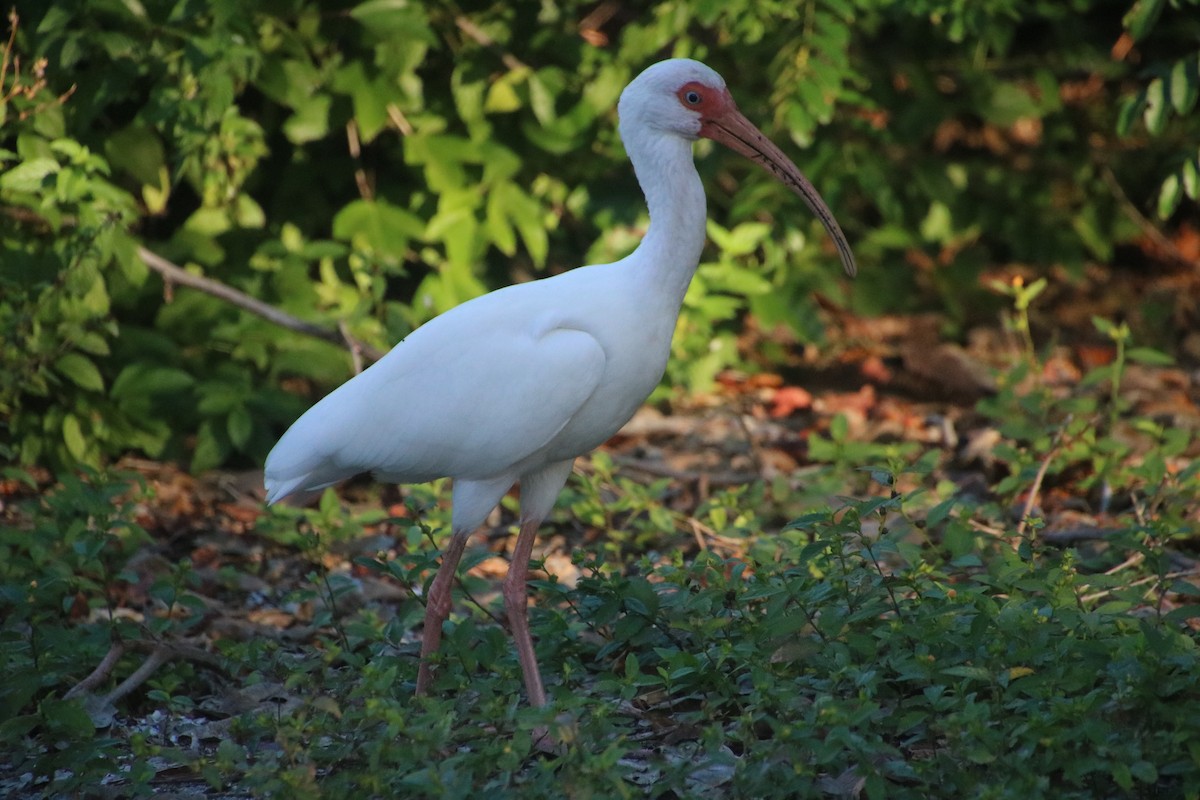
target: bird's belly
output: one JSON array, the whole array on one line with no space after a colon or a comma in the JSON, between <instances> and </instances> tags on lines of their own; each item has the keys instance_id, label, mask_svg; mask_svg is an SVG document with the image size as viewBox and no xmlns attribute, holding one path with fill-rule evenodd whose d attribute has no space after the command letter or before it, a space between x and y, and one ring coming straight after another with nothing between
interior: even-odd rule
<instances>
[{"instance_id":1,"label":"bird's belly","mask_svg":"<svg viewBox=\"0 0 1200 800\"><path fill-rule=\"evenodd\" d=\"M617 433L645 401L661 380L669 353L669 338L665 344L655 348L653 342L642 342L646 346L628 358L613 358L604 380L597 390L564 427L562 431L549 442L543 452L544 460L550 462L572 458L590 452Z\"/></svg>"}]
</instances>

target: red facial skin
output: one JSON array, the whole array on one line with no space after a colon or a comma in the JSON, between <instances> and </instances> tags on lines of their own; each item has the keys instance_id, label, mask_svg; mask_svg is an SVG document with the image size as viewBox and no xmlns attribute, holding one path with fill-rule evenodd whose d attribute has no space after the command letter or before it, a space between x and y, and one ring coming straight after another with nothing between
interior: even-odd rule
<instances>
[{"instance_id":1,"label":"red facial skin","mask_svg":"<svg viewBox=\"0 0 1200 800\"><path fill-rule=\"evenodd\" d=\"M758 163L798 194L823 224L837 248L847 274L853 277L856 273L856 266L848 241L830 210L816 190L790 159L738 110L733 98L725 87L714 87L692 80L677 90L676 95L682 106L699 113L701 122L698 135L718 142Z\"/></svg>"}]
</instances>

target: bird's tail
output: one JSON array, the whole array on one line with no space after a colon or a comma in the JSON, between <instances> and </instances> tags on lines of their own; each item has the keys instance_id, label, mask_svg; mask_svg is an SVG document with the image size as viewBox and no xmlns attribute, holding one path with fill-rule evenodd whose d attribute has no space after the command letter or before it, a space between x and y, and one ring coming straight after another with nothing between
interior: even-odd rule
<instances>
[{"instance_id":1,"label":"bird's tail","mask_svg":"<svg viewBox=\"0 0 1200 800\"><path fill-rule=\"evenodd\" d=\"M326 437L320 435L323 431L309 431L304 416L292 428L288 430L268 455L265 466L264 480L267 504L273 504L295 493L318 491L358 474L361 470L342 463L329 448L321 446Z\"/></svg>"}]
</instances>

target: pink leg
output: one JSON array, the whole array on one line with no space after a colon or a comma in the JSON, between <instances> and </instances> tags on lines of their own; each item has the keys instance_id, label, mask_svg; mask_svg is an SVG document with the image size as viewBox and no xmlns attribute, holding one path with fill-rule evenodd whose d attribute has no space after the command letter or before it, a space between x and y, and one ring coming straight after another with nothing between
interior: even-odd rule
<instances>
[{"instance_id":1,"label":"pink leg","mask_svg":"<svg viewBox=\"0 0 1200 800\"><path fill-rule=\"evenodd\" d=\"M427 599L423 631L423 637L416 691L417 696L426 694L429 690L433 675L431 660L438 650L440 643L443 624L447 618L451 609L451 589L457 567L471 532L472 531L455 531L442 556L442 560L434 580L431 585Z\"/></svg>"},{"instance_id":2,"label":"pink leg","mask_svg":"<svg viewBox=\"0 0 1200 800\"><path fill-rule=\"evenodd\" d=\"M523 520L508 572L503 584L503 595L530 703L536 707L546 706L547 701L528 625L528 599L526 583L530 558L535 537L540 520Z\"/></svg>"}]
</instances>

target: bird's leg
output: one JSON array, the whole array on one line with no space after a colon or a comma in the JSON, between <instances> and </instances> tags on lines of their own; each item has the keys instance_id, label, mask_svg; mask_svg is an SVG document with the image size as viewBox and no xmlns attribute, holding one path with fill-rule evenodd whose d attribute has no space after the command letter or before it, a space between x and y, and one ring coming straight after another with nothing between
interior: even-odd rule
<instances>
[{"instance_id":1,"label":"bird's leg","mask_svg":"<svg viewBox=\"0 0 1200 800\"><path fill-rule=\"evenodd\" d=\"M433 675L431 660L439 648L443 625L451 609L451 590L457 567L470 534L471 530L455 530L442 556L442 560L428 594L424 621L422 645L416 690L417 695L427 694Z\"/></svg>"},{"instance_id":2,"label":"bird's leg","mask_svg":"<svg viewBox=\"0 0 1200 800\"><path fill-rule=\"evenodd\" d=\"M524 519L521 525L508 572L503 584L503 595L530 703L536 707L545 706L547 701L528 625L528 598L526 585L529 561L536 533L540 523L540 519Z\"/></svg>"}]
</instances>

